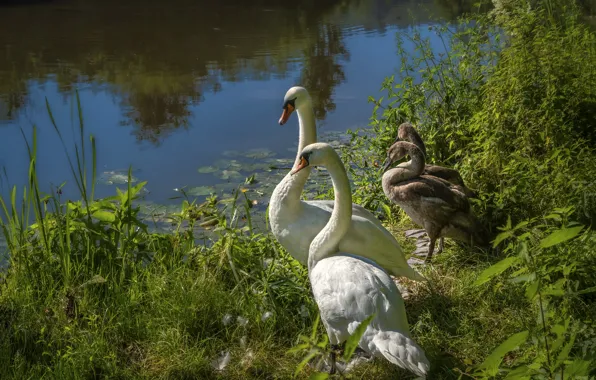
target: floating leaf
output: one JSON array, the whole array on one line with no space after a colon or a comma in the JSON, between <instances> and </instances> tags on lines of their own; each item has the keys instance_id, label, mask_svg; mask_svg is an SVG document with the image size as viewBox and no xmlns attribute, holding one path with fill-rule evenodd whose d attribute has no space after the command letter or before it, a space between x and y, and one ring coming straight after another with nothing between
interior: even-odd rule
<instances>
[{"instance_id":1,"label":"floating leaf","mask_svg":"<svg viewBox=\"0 0 596 380\"><path fill-rule=\"evenodd\" d=\"M195 196L205 196L215 192L215 188L212 186L200 186L198 187L194 187L186 191L188 195Z\"/></svg>"},{"instance_id":2,"label":"floating leaf","mask_svg":"<svg viewBox=\"0 0 596 380\"><path fill-rule=\"evenodd\" d=\"M261 170L265 170L269 169L270 165L267 163L260 162L257 162L253 163L243 163L242 166L242 170L244 171L251 172Z\"/></svg>"},{"instance_id":3,"label":"floating leaf","mask_svg":"<svg viewBox=\"0 0 596 380\"><path fill-rule=\"evenodd\" d=\"M278 165L292 165L294 161L293 159L287 158L271 158L265 161L268 163Z\"/></svg>"},{"instance_id":4,"label":"floating leaf","mask_svg":"<svg viewBox=\"0 0 596 380\"><path fill-rule=\"evenodd\" d=\"M202 166L204 167L200 167L198 170L199 173L212 173L218 171L218 168L214 166Z\"/></svg>"},{"instance_id":5,"label":"floating leaf","mask_svg":"<svg viewBox=\"0 0 596 380\"><path fill-rule=\"evenodd\" d=\"M120 184L124 184L128 183L128 173L126 172L106 171L99 175L98 179L98 183L103 184L109 185ZM135 183L139 180L131 175L131 183Z\"/></svg>"},{"instance_id":6,"label":"floating leaf","mask_svg":"<svg viewBox=\"0 0 596 380\"><path fill-rule=\"evenodd\" d=\"M575 237L580 233L584 226L576 226L578 227L567 228L563 228L555 231L545 238L541 240L540 245L541 248L545 248L556 245L571 239Z\"/></svg>"},{"instance_id":7,"label":"floating leaf","mask_svg":"<svg viewBox=\"0 0 596 380\"><path fill-rule=\"evenodd\" d=\"M504 259L484 270L477 279L474 284L476 286L481 285L487 282L494 277L503 272L513 265L518 259L518 257L512 256Z\"/></svg>"},{"instance_id":8,"label":"floating leaf","mask_svg":"<svg viewBox=\"0 0 596 380\"><path fill-rule=\"evenodd\" d=\"M225 160L221 159L214 162L214 165L221 169L240 170L242 169L242 163L237 160Z\"/></svg>"},{"instance_id":9,"label":"floating leaf","mask_svg":"<svg viewBox=\"0 0 596 380\"><path fill-rule=\"evenodd\" d=\"M218 178L226 180L228 179L237 178L241 178L243 177L238 171L234 170L223 170L222 172L218 174Z\"/></svg>"},{"instance_id":10,"label":"floating leaf","mask_svg":"<svg viewBox=\"0 0 596 380\"><path fill-rule=\"evenodd\" d=\"M246 157L256 159L262 159L275 156L277 154L267 149L250 149L245 155Z\"/></svg>"}]
</instances>

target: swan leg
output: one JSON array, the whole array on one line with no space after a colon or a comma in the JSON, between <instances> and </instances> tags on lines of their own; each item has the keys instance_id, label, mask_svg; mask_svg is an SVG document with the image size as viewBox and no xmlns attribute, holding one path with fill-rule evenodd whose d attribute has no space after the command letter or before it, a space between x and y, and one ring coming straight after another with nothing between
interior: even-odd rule
<instances>
[{"instance_id":1,"label":"swan leg","mask_svg":"<svg viewBox=\"0 0 596 380\"><path fill-rule=\"evenodd\" d=\"M337 351L341 349L341 345L337 345L333 344L331 345L331 349L330 356L331 364L329 372L331 375L335 374L337 370L336 363L336 355Z\"/></svg>"},{"instance_id":2,"label":"swan leg","mask_svg":"<svg viewBox=\"0 0 596 380\"><path fill-rule=\"evenodd\" d=\"M442 253L444 248L444 237L440 237L439 240L439 245L437 253L438 254Z\"/></svg>"},{"instance_id":3,"label":"swan leg","mask_svg":"<svg viewBox=\"0 0 596 380\"><path fill-rule=\"evenodd\" d=\"M432 236L429 235L430 241L428 248L428 252L424 262L427 263L428 263L431 261L433 254L436 238L434 235Z\"/></svg>"}]
</instances>

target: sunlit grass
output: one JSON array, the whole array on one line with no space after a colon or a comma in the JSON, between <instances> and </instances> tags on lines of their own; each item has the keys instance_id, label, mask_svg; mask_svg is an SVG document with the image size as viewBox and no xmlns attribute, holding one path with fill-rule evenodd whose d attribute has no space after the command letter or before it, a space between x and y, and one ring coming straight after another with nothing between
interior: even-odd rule
<instances>
[{"instance_id":1,"label":"sunlit grass","mask_svg":"<svg viewBox=\"0 0 596 380\"><path fill-rule=\"evenodd\" d=\"M255 217L263 211L253 205L254 194L243 184L227 189L224 199L208 196L202 204L193 201L191 191L181 190L184 199L175 213L160 215L160 221L172 224L171 232L153 231L141 217L140 195L145 183L132 180L130 170L112 198L94 199L94 185L97 181L95 140L85 132L82 109L76 96L78 119L74 150L64 144L72 176L79 193L76 199L65 199L57 187L47 194L41 192L37 174L37 135L24 136L31 159L25 188L15 188L0 200L0 224L9 252L8 267L0 277L0 379L192 379L196 378L265 379L292 378L305 353L289 353L305 335L320 343L325 333L321 324L313 331L318 311L311 297L306 269L290 258L265 228L255 228ZM593 205L578 195L593 166L588 165L595 153L586 143L590 137L589 122L578 115L584 104L569 100L559 107L567 112L565 128L570 134L576 124L584 139L568 138L554 130L543 146L514 128L519 124L499 122L500 133L486 127L488 115L501 110L499 104L478 102L476 88L458 76L441 78L462 93L449 110L436 103L429 109L422 100L436 79L437 70L417 86L391 96L421 100L410 110L408 104L387 111L387 119L377 120L375 132L355 139L343 155L349 157L356 200L379 211L407 254L414 250L414 240L405 238L403 232L414 225L395 207L376 207L387 202L380 191L374 162L394 135L393 130L399 117L423 114L439 136L429 144L438 159L455 160L442 154L449 148L443 140L455 140L462 174L478 186L482 197L473 204L496 233L501 232L497 249L486 251L464 247L447 240L445 251L421 270L430 283L400 282L407 292L406 307L413 336L424 349L431 363L430 379L475 379L504 378L511 371L542 371L544 379L569 378L575 373L589 373L596 351L594 324L594 235L586 222L592 219ZM357 367L345 377L363 379L410 379L414 376L380 359ZM543 112L545 105L528 102L521 111L513 101L505 104L536 125L540 119L551 125L561 121L561 113ZM523 153L503 161L486 159L484 153L518 149L499 133L517 138ZM589 96L592 60L575 60L587 85L572 80L574 86ZM476 83L505 98L526 94L493 81ZM502 75L517 70L532 80L537 79L513 58L501 64ZM526 330L530 338L493 356L495 348ZM306 379L317 371L306 365L295 377ZM556 57L541 56L544 63L569 63ZM472 40L465 48L468 55L482 40ZM571 54L564 45L552 45L553 54L561 50ZM564 193L557 189L574 184L581 187ZM453 74L454 66L444 66L440 75ZM558 29L545 37L547 42L557 38ZM503 265L510 265L497 274L494 264ZM594 36L581 34L585 46ZM53 123L62 140L63 128ZM491 71L477 62L479 72ZM474 144L485 144L490 150L481 150ZM509 186L494 186L496 179ZM527 111L532 105L540 110ZM476 284L484 276L488 281Z\"/></svg>"}]
</instances>

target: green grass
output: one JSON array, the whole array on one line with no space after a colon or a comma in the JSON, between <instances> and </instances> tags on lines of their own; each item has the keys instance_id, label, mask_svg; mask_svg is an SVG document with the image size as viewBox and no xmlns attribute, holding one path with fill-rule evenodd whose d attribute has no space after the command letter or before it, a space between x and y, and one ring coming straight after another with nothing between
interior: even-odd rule
<instances>
[{"instance_id":1,"label":"green grass","mask_svg":"<svg viewBox=\"0 0 596 380\"><path fill-rule=\"evenodd\" d=\"M406 304L411 330L431 361L430 379L552 379L594 376L596 349L594 278L596 235L590 230L596 208L591 178L596 174L593 129L595 121L590 109L596 90L594 59L596 36L579 23L572 3L556 0L528 9L525 3L510 0L493 17L476 16L477 22L461 32L440 28L451 53L434 57L416 31L411 35L420 55L405 58L401 79L389 78L383 86L387 94L385 102L378 100L368 133L354 132L351 148L342 152L354 182L354 199L382 216L408 253L415 242L404 238L403 231L414 226L398 207L389 204L380 190L379 171L371 168L375 159L381 162L401 120L415 121L427 143L432 161L457 167L471 187L481 192L473 207L496 235L495 248L487 252L447 242L445 251L423 270L432 285L401 281L409 293ZM311 297L305 268L292 260L269 233L252 227L254 212L249 194L237 190L230 201L209 197L202 205L186 199L172 217L173 233L155 233L142 221L136 200L145 183L124 184L112 198L94 199L96 172L95 140L86 134L77 95L79 123L77 143L69 163L81 200L64 200L57 188L43 195L36 174L36 134L26 137L31 163L26 187L0 200L0 224L10 252L9 265L0 280L0 379L279 379L293 377L308 351L316 357L326 352L324 327L316 325L317 309ZM410 374L382 360L374 360L345 375L349 378L374 379L414 378ZM223 371L216 370L212 362L229 352L230 361ZM308 379L316 370L306 365L295 377Z\"/></svg>"}]
</instances>

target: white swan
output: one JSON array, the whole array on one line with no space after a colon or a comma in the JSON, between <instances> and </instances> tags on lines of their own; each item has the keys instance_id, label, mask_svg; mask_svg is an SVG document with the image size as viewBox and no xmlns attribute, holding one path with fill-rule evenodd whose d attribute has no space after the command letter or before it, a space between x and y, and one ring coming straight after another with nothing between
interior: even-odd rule
<instances>
[{"instance_id":1,"label":"white swan","mask_svg":"<svg viewBox=\"0 0 596 380\"><path fill-rule=\"evenodd\" d=\"M359 345L363 350L413 372L419 376L426 376L430 366L423 350L411 338L405 310L404 302L398 289L388 274L373 261L338 249L339 242L350 229L352 212L352 202L350 186L345 169L338 155L327 143L316 143L308 146L303 150L299 160L292 173L299 172L310 166L325 165L331 176L335 195L334 207L329 221L313 240L309 248L308 266L309 276L315 300L332 346L337 346L345 341L355 330L360 323L374 313L375 314L360 340ZM332 353L331 373L335 371L335 357Z\"/></svg>"},{"instance_id":2,"label":"white swan","mask_svg":"<svg viewBox=\"0 0 596 380\"><path fill-rule=\"evenodd\" d=\"M306 168L295 175L288 173L276 187L271 196L268 213L272 233L284 248L298 261L306 266L310 243L328 221L333 209L333 200L301 201L301 194L310 173L310 168ZM367 257L375 261L392 275L402 276L419 281L425 279L409 266L399 244L390 232L386 230L378 219L362 206L352 203L352 216L349 231L339 242L339 249ZM279 122L283 126L293 111L297 111L300 126L298 152L295 163L298 164L300 153L305 146L317 142L315 120L310 96L304 87L292 87L287 92L284 99L283 112Z\"/></svg>"}]
</instances>

